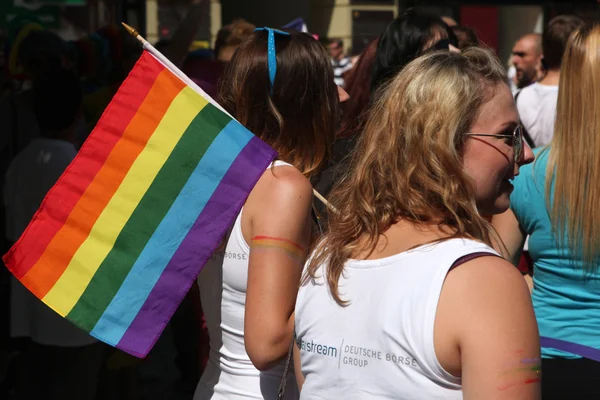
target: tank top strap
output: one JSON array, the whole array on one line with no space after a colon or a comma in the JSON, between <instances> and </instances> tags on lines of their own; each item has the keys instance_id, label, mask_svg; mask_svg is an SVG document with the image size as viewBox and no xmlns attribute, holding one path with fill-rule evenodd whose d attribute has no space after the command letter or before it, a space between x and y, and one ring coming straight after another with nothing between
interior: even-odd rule
<instances>
[{"instance_id":1,"label":"tank top strap","mask_svg":"<svg viewBox=\"0 0 600 400\"><path fill-rule=\"evenodd\" d=\"M293 165L281 160L276 160L272 162L271 162L267 168L267 169L272 167L285 166L289 166L293 167Z\"/></svg>"}]
</instances>

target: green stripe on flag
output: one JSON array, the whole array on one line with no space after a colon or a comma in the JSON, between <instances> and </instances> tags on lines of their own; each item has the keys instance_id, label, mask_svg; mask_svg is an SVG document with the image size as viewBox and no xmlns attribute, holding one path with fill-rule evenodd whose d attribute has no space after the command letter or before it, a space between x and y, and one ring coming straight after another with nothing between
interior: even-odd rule
<instances>
[{"instance_id":1,"label":"green stripe on flag","mask_svg":"<svg viewBox=\"0 0 600 400\"><path fill-rule=\"evenodd\" d=\"M85 330L91 331L110 303L145 246L170 208L197 165L214 139L232 119L209 103L201 110L188 127L120 233L112 249L102 263L83 294L69 314L67 318Z\"/></svg>"}]
</instances>

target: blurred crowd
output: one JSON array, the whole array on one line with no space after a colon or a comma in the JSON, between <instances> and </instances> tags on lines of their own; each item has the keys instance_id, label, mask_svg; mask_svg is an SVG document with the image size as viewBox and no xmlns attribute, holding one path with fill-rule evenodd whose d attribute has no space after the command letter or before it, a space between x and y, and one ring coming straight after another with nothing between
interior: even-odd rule
<instances>
[{"instance_id":1,"label":"blurred crowd","mask_svg":"<svg viewBox=\"0 0 600 400\"><path fill-rule=\"evenodd\" d=\"M289 381L279 398L343 398L470 399L600 399L600 283L596 205L600 122L600 28L570 14L552 18L541 33L526 33L513 46L510 61L501 63L473 29L451 19L408 8L358 55L346 51L342 38L318 38L306 32L258 31L251 22L238 18L220 30L211 49L189 50L199 28L200 1L195 1L171 38L154 46L244 125L280 152L273 177L265 172L228 235L225 252L241 252L250 260L238 265L222 257L206 267L147 359L139 360L95 340L54 313L2 268L1 287L0 399L196 399L277 398L279 383ZM0 184L3 188L0 247L3 254L16 242L48 191L72 161L142 52L139 42L120 27L110 26L71 42L31 22L6 37L0 59ZM278 253L253 253L252 238L266 232L296 245L310 259L305 269ZM269 56L279 68L270 81L264 73ZM519 374L515 381L503 381L504 372ZM312 188L330 201L312 200ZM394 360L390 365L376 364L383 356ZM278 54L266 53L272 39ZM343 341L358 346L346 352ZM444 243L432 250L424 248L431 243Z\"/></svg>"}]
</instances>

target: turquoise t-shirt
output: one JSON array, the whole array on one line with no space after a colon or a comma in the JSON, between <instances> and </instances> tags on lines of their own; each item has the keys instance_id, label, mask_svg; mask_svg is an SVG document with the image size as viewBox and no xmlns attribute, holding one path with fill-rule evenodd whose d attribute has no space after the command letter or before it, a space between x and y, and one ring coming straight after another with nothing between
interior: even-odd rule
<instances>
[{"instance_id":1,"label":"turquoise t-shirt","mask_svg":"<svg viewBox=\"0 0 600 400\"><path fill-rule=\"evenodd\" d=\"M548 149L535 149L536 161L520 168L520 175L514 179L514 190L511 196L511 208L524 231L530 235L528 249L534 263L534 270L532 299L541 336L562 340L591 347L600 350L600 265L595 273L585 272L582 267L583 263L581 253L572 254L567 247L560 247L553 233L545 196L546 188L545 180L549 153ZM542 348L542 357L549 358L559 357L568 358L578 358L578 356L549 348Z\"/></svg>"}]
</instances>

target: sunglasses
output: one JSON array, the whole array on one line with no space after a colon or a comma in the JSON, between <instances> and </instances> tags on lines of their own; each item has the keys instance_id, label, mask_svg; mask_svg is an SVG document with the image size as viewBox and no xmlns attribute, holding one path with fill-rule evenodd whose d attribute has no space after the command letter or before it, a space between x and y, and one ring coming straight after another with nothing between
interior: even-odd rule
<instances>
[{"instance_id":1,"label":"sunglasses","mask_svg":"<svg viewBox=\"0 0 600 400\"><path fill-rule=\"evenodd\" d=\"M524 155L524 151L523 126L520 124L516 126L516 127L512 135L500 134L489 134L471 133L467 133L464 135L471 136L493 137L502 138L512 138L512 144L514 152L514 162L518 163L522 161Z\"/></svg>"}]
</instances>

